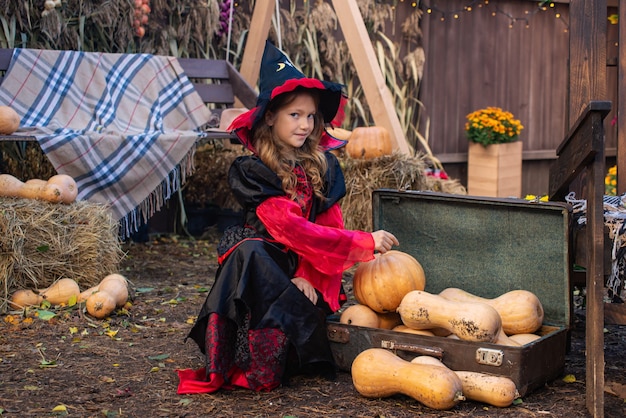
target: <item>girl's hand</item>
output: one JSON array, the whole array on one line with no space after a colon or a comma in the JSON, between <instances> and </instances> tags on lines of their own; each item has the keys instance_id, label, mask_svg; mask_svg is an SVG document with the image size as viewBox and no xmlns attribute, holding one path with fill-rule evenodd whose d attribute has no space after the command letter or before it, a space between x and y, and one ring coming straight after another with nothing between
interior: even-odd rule
<instances>
[{"instance_id":1,"label":"girl's hand","mask_svg":"<svg viewBox=\"0 0 626 418\"><path fill-rule=\"evenodd\" d=\"M314 287L305 279L301 277L294 277L291 281L299 290L303 292L306 297L315 305L317 302L318 296L316 292Z\"/></svg>"},{"instance_id":2,"label":"girl's hand","mask_svg":"<svg viewBox=\"0 0 626 418\"><path fill-rule=\"evenodd\" d=\"M399 242L396 237L392 234L383 230L379 230L372 233L373 238L375 246L375 250L383 254L390 250L395 245L399 245Z\"/></svg>"}]
</instances>

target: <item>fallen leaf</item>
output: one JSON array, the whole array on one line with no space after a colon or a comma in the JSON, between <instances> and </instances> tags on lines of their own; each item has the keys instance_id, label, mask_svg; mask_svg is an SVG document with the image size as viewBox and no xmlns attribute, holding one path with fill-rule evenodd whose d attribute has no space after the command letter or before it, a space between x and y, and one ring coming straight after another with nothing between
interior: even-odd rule
<instances>
[{"instance_id":1,"label":"fallen leaf","mask_svg":"<svg viewBox=\"0 0 626 418\"><path fill-rule=\"evenodd\" d=\"M67 407L65 405L61 404L60 404L56 406L52 409L52 412L66 412L67 414Z\"/></svg>"},{"instance_id":2,"label":"fallen leaf","mask_svg":"<svg viewBox=\"0 0 626 418\"><path fill-rule=\"evenodd\" d=\"M153 360L163 360L169 358L170 355L166 353L164 354L162 354L153 356L149 356L148 359Z\"/></svg>"},{"instance_id":3,"label":"fallen leaf","mask_svg":"<svg viewBox=\"0 0 626 418\"><path fill-rule=\"evenodd\" d=\"M566 383L572 383L576 382L576 377L573 375L571 374L567 374L562 380Z\"/></svg>"},{"instance_id":4,"label":"fallen leaf","mask_svg":"<svg viewBox=\"0 0 626 418\"><path fill-rule=\"evenodd\" d=\"M78 332L78 328L76 327L69 327L69 331L71 335L76 334Z\"/></svg>"},{"instance_id":5,"label":"fallen leaf","mask_svg":"<svg viewBox=\"0 0 626 418\"><path fill-rule=\"evenodd\" d=\"M105 376L101 376L100 379L102 382L107 383L111 383L115 382L115 379L111 377Z\"/></svg>"},{"instance_id":6,"label":"fallen leaf","mask_svg":"<svg viewBox=\"0 0 626 418\"><path fill-rule=\"evenodd\" d=\"M36 309L35 315L40 319L48 321L49 320L55 317L56 315L55 313L47 310L38 309L37 311Z\"/></svg>"},{"instance_id":7,"label":"fallen leaf","mask_svg":"<svg viewBox=\"0 0 626 418\"><path fill-rule=\"evenodd\" d=\"M619 383L615 382L605 382L605 392L612 394L619 397L619 398L624 399L626 400L626 385L624 384Z\"/></svg>"}]
</instances>

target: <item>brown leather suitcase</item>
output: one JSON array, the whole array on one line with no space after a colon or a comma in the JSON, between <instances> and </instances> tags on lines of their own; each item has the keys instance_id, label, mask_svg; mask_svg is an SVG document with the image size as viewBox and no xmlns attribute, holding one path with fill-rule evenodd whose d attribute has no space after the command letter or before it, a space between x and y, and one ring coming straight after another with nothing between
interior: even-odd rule
<instances>
[{"instance_id":1,"label":"brown leather suitcase","mask_svg":"<svg viewBox=\"0 0 626 418\"><path fill-rule=\"evenodd\" d=\"M538 296L544 308L544 322L540 331L541 339L519 347L418 335L339 323L339 315L328 320L328 335L338 368L349 372L353 360L362 351L371 347L387 348L408 360L418 355L427 354L439 358L451 369L488 373L510 377L516 384L521 397L563 374L572 314L572 296L569 279L573 265L570 253L571 209L568 204L551 202L533 202L521 199L490 198L415 191L377 190L373 193L373 229L385 229L396 235L400 242L398 250L409 253L422 264L426 275L426 292L437 293L448 287L457 287L479 296L492 299L514 289L530 290Z\"/></svg>"}]
</instances>

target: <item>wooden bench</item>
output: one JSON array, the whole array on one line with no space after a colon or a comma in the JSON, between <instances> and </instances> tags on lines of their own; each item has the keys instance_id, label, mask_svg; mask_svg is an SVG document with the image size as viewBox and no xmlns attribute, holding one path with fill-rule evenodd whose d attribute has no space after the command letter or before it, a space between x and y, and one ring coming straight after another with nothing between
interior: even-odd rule
<instances>
[{"instance_id":1,"label":"wooden bench","mask_svg":"<svg viewBox=\"0 0 626 418\"><path fill-rule=\"evenodd\" d=\"M194 58L179 58L178 61L203 101L210 107L211 111L219 115L224 108L241 107L251 108L256 105L257 95L255 90L228 61L221 60ZM0 84L10 64L13 53L13 49L0 48ZM236 140L233 135L225 132L209 131L206 138L211 139L227 139ZM0 141L35 141L36 137L31 137L11 135L1 135Z\"/></svg>"}]
</instances>

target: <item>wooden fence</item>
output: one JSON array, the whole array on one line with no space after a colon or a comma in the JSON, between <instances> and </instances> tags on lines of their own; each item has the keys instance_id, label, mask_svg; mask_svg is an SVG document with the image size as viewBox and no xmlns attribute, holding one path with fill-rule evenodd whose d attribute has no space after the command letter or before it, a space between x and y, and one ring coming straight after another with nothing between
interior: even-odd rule
<instances>
[{"instance_id":1,"label":"wooden fence","mask_svg":"<svg viewBox=\"0 0 626 418\"><path fill-rule=\"evenodd\" d=\"M447 173L465 183L467 174L467 140L464 135L465 116L474 110L488 106L498 106L510 111L519 119L525 127L520 137L524 145L522 194L547 195L549 178L549 168L556 157L556 149L568 131L568 87L569 23L568 2L555 2L553 7L539 8L539 2L522 0L479 1L457 0L427 0L422 2L425 12L421 23L426 54L426 64L420 95L430 123L427 134L432 151L443 163ZM597 99L615 101L616 89L617 25L609 24L607 38L608 45L607 90L610 97ZM615 156L616 128L612 123L615 112L615 108L606 118L607 154L610 158Z\"/></svg>"}]
</instances>

